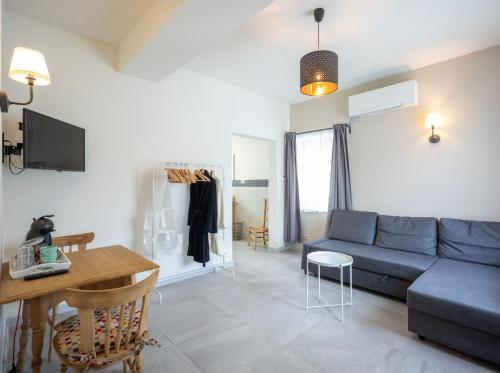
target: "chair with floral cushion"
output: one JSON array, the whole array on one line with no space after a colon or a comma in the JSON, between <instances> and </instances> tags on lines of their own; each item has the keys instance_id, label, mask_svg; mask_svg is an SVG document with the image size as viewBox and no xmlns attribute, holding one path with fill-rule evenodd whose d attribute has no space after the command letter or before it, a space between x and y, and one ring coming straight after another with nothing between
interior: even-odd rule
<instances>
[{"instance_id":1,"label":"chair with floral cushion","mask_svg":"<svg viewBox=\"0 0 500 373\"><path fill-rule=\"evenodd\" d=\"M54 237L52 239L52 244L59 247L65 254L73 251L83 251L87 249L87 244L91 243L94 240L95 236L94 232L89 232L87 233L75 234L71 235ZM22 313L21 333L19 341L20 346L18 354L17 366L19 371L23 371L25 355L29 340L29 335L31 312L30 300L26 300L23 302ZM50 328L50 340L52 340L54 333L54 326L57 322L58 314L58 306L62 301L62 295L59 294L55 294L51 300L50 308L52 312L46 317ZM48 361L51 361L52 355L52 344L50 344L48 351Z\"/></svg>"},{"instance_id":2,"label":"chair with floral cushion","mask_svg":"<svg viewBox=\"0 0 500 373\"><path fill-rule=\"evenodd\" d=\"M124 287L105 290L93 290L67 289L63 291L64 298L68 305L78 309L78 315L70 317L55 326L55 334L52 343L54 349L63 363L60 371L65 371L67 366L82 372L87 372L91 369L102 369L122 361L124 372L143 373L142 349L146 346L154 346L158 343L149 336L146 324L150 295L156 284L159 271L155 270L150 276L140 282Z\"/></svg>"}]
</instances>

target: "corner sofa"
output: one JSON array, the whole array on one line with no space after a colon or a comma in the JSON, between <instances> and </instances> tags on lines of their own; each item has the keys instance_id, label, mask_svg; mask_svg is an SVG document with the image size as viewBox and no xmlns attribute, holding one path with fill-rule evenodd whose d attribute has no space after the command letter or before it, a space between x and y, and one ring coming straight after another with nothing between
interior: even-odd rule
<instances>
[{"instance_id":1,"label":"corner sofa","mask_svg":"<svg viewBox=\"0 0 500 373\"><path fill-rule=\"evenodd\" d=\"M306 258L308 253L322 250L342 252L353 257L353 285L365 288L406 300L408 307L408 328L422 339L427 338L476 357L500 365L500 223L447 219L387 216L371 212L337 210L332 212L327 237L303 244L302 269L306 270ZM339 281L339 269L322 268L322 276ZM311 263L310 270L314 274L317 267ZM346 272L344 279L349 279Z\"/></svg>"}]
</instances>

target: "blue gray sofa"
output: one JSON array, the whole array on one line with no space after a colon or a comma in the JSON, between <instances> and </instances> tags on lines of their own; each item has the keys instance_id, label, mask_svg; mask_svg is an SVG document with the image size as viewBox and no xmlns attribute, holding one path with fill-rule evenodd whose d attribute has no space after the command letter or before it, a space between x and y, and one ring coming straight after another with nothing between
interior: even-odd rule
<instances>
[{"instance_id":1,"label":"blue gray sofa","mask_svg":"<svg viewBox=\"0 0 500 373\"><path fill-rule=\"evenodd\" d=\"M322 239L305 243L302 258L302 269L306 269L306 257L309 252L323 250L343 252L353 257L353 285L365 288L407 300L408 310L408 328L422 339L427 338L463 352L500 365L500 223L471 221L451 219L420 218L388 216L370 212L336 210L332 213L328 236ZM340 278L338 269L326 269L322 270L322 276L337 280ZM314 273L317 267L311 264L310 271ZM343 279L349 279L346 272Z\"/></svg>"}]
</instances>

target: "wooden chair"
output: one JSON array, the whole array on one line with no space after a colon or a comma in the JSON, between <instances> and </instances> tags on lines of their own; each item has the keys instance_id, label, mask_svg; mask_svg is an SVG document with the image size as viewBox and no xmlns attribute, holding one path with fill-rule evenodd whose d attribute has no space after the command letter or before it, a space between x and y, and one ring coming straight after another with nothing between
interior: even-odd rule
<instances>
[{"instance_id":1,"label":"wooden chair","mask_svg":"<svg viewBox=\"0 0 500 373\"><path fill-rule=\"evenodd\" d=\"M53 347L63 363L60 371L65 371L67 365L81 372L87 372L91 369L101 369L122 362L124 372L143 373L142 347L158 344L155 340L149 338L146 322L150 297L150 293L154 288L158 278L159 270L155 270L151 275L142 281L128 286L113 289L95 290L67 289L63 291L64 300L71 306L78 309L78 314L67 319L55 326L56 333L52 341Z\"/></svg>"},{"instance_id":2,"label":"wooden chair","mask_svg":"<svg viewBox=\"0 0 500 373\"><path fill-rule=\"evenodd\" d=\"M96 235L92 232L88 232L90 233L86 233L56 237L52 238L52 244L59 247L65 254L74 250L75 245L77 247L77 251L83 251L87 249L87 244L93 241ZM59 302L52 307L52 311L51 315L47 315L48 322L50 327L50 342L53 338L54 332L54 326L57 321L58 313L57 315ZM51 361L52 351L52 344L49 344L48 357L48 361Z\"/></svg>"},{"instance_id":3,"label":"wooden chair","mask_svg":"<svg viewBox=\"0 0 500 373\"><path fill-rule=\"evenodd\" d=\"M263 225L260 227L249 227L248 234L248 246L254 245L254 250L256 250L258 240L262 240L264 246L267 247L269 240L269 230L267 226L268 218L268 200L264 199Z\"/></svg>"},{"instance_id":4,"label":"wooden chair","mask_svg":"<svg viewBox=\"0 0 500 373\"><path fill-rule=\"evenodd\" d=\"M55 236L52 240L53 245L60 247L63 252L67 253L73 250L73 246L77 246L77 250L80 251L86 250L87 244L93 241L96 235L92 232L86 233L56 237ZM31 314L31 310L29 300L25 300L23 306L20 340L20 345L17 364L18 370L21 371L24 365L24 361L25 353L28 342ZM54 332L54 326L57 319L57 310L58 306L62 300L62 295L57 294L53 297L54 305L51 305L52 310L52 314L47 316L50 329L50 340L52 340ZM48 361L51 361L52 349L52 344L49 344Z\"/></svg>"}]
</instances>

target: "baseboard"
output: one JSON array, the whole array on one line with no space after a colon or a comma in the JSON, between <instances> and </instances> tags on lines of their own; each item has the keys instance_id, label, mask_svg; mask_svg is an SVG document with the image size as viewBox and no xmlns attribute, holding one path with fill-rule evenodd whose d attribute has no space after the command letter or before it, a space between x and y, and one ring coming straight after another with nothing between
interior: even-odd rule
<instances>
[{"instance_id":1,"label":"baseboard","mask_svg":"<svg viewBox=\"0 0 500 373\"><path fill-rule=\"evenodd\" d=\"M222 270L221 268L211 266L204 269L199 269L186 273L182 273L177 275L171 276L164 278L159 278L157 282L156 288L160 287L181 281L192 278L204 275L208 273L215 272ZM229 268L234 266L234 262L234 260L226 261L224 268Z\"/></svg>"},{"instance_id":2,"label":"baseboard","mask_svg":"<svg viewBox=\"0 0 500 373\"><path fill-rule=\"evenodd\" d=\"M283 252L289 250L294 250L301 251L302 247L302 245L301 243L297 243L299 244L286 245L278 247L269 247L266 249L270 252L275 253Z\"/></svg>"}]
</instances>

